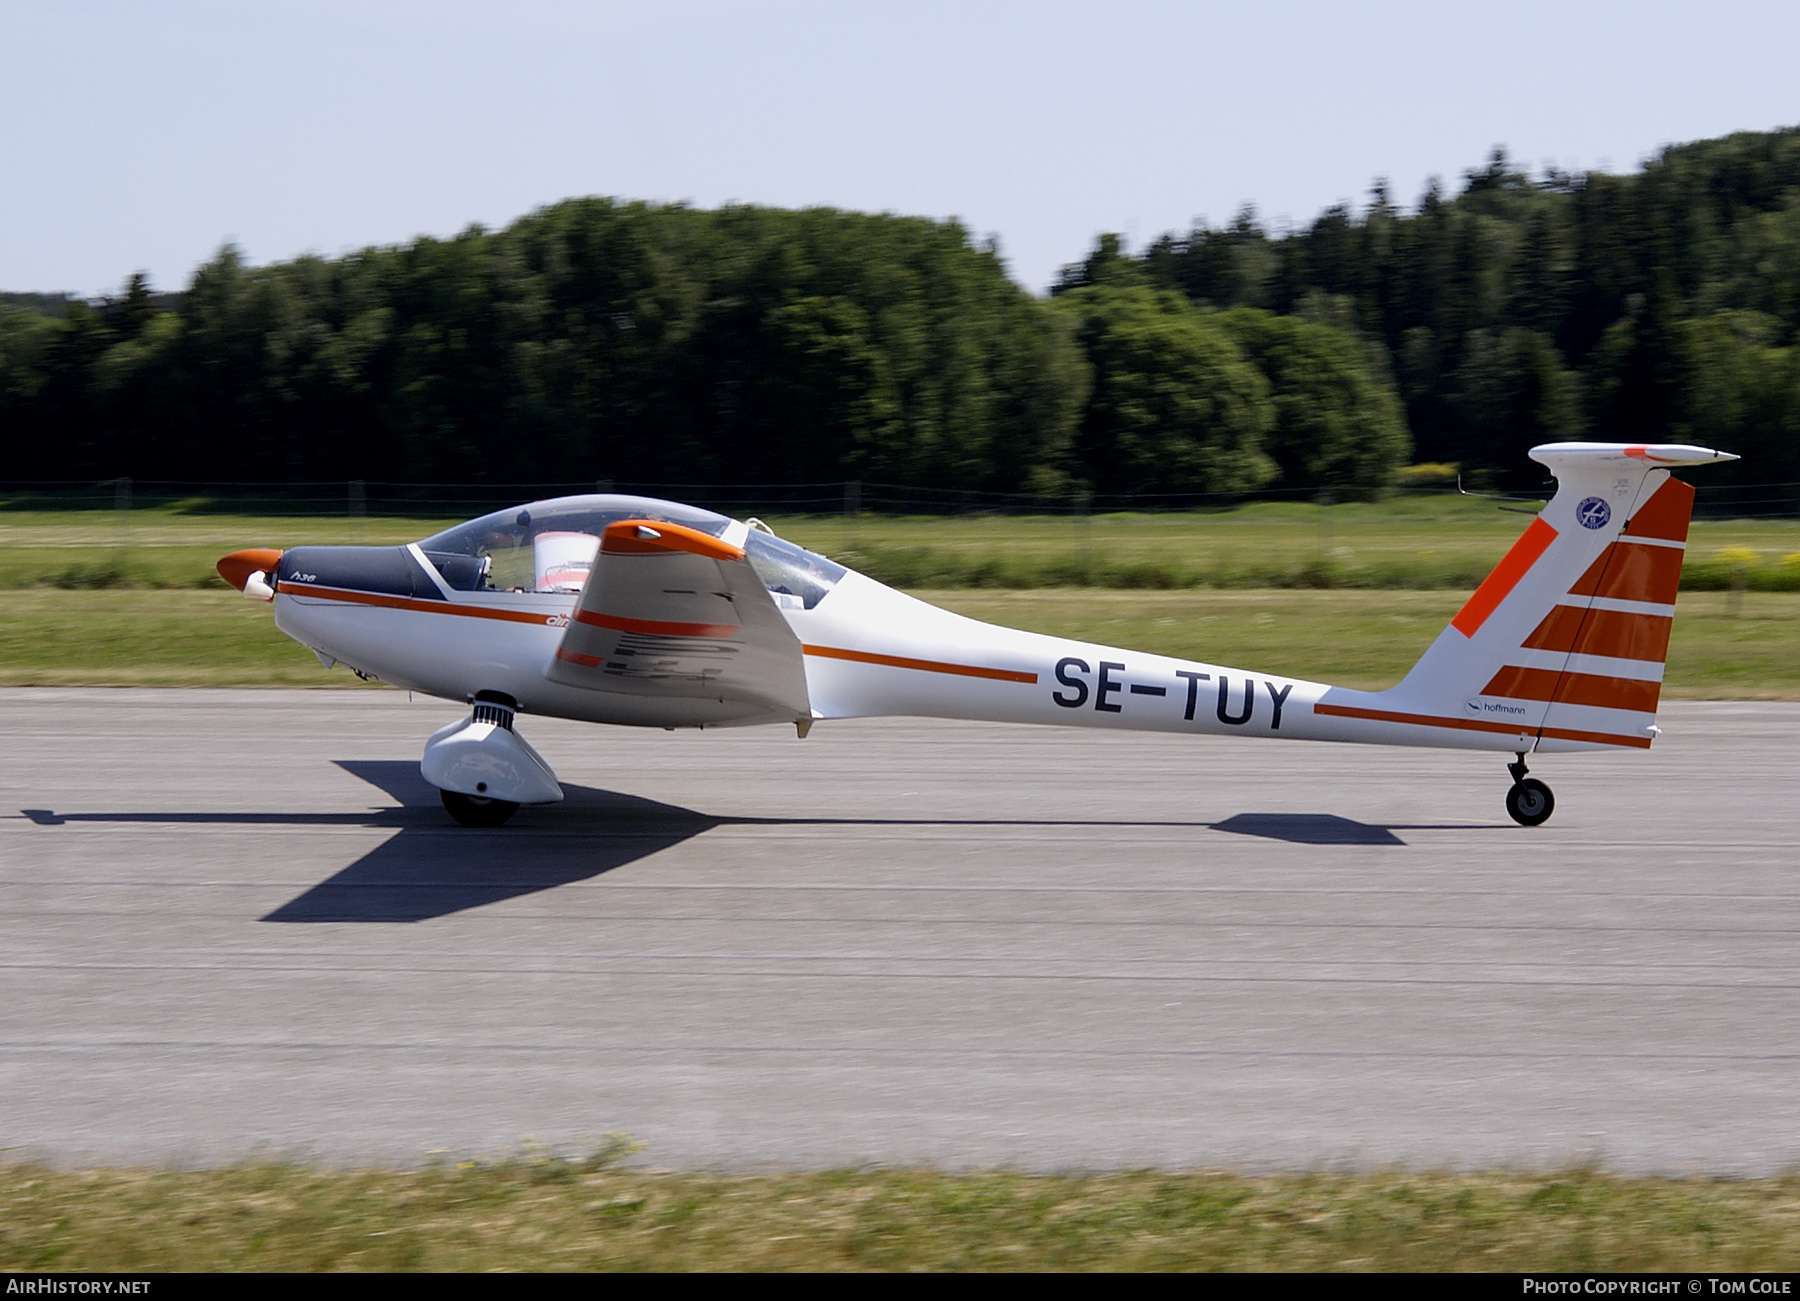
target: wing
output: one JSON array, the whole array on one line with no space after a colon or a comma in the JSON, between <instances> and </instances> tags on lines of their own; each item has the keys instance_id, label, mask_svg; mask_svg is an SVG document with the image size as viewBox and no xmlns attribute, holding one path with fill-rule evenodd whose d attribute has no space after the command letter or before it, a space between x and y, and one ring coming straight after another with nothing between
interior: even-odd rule
<instances>
[{"instance_id":1,"label":"wing","mask_svg":"<svg viewBox=\"0 0 1800 1301\"><path fill-rule=\"evenodd\" d=\"M607 525L575 611L546 676L557 683L593 690L665 698L706 698L758 707L799 721L811 719L801 644L738 545L682 525L650 520L626 520Z\"/></svg>"}]
</instances>

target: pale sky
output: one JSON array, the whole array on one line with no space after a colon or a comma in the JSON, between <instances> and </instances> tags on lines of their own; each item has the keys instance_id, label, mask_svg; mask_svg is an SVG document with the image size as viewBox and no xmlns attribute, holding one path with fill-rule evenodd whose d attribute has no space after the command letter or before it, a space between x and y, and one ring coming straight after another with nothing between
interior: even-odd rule
<instances>
[{"instance_id":1,"label":"pale sky","mask_svg":"<svg viewBox=\"0 0 1800 1301\"><path fill-rule=\"evenodd\" d=\"M1392 0L1274 3L787 3L722 0L306 3L211 0L0 0L0 289L110 293L141 268L159 289L176 289L227 240L257 263L498 225L567 196L603 195L698 204L822 205L960 219L977 237L996 235L1015 280L1041 291L1104 230L1123 232L1131 248L1204 217L1219 225L1249 201L1272 223L1305 224L1331 202L1362 204L1377 175L1409 206L1434 174L1452 189L1500 143L1525 165L1630 171L1662 144L1800 123L1800 5L1790 0L1408 3Z\"/></svg>"}]
</instances>

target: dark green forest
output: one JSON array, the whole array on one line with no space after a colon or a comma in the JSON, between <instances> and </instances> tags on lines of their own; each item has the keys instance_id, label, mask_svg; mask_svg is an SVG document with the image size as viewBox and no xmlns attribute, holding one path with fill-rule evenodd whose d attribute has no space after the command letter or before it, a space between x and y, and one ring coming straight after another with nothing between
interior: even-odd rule
<instances>
[{"instance_id":1,"label":"dark green forest","mask_svg":"<svg viewBox=\"0 0 1800 1301\"><path fill-rule=\"evenodd\" d=\"M1134 256L1108 235L1042 299L1010 282L999 253L952 223L828 210L696 209L589 198L559 203L500 229L254 268L226 247L178 293L155 294L140 276L100 303L53 295L0 295L0 428L12 482L109 479L205 482L791 484L847 480L1065 501L1074 496L1377 492L1415 462L1454 463L1476 482L1529 490L1543 481L1523 449L1563 437L1695 442L1741 452L1740 485L1800 481L1800 128L1669 147L1632 175L1523 173L1499 150L1448 196L1437 183L1407 212L1378 183L1362 212L1334 206L1302 230L1269 232L1248 209L1228 226L1167 234Z\"/></svg>"},{"instance_id":2,"label":"dark green forest","mask_svg":"<svg viewBox=\"0 0 1800 1301\"><path fill-rule=\"evenodd\" d=\"M1341 206L1324 211L1307 229L1273 237L1246 211L1231 226L1163 236L1138 259L1118 258L1116 244L1104 240L1086 262L1067 269L1060 288L1135 282L1170 289L1211 308L1247 307L1331 323L1359 334L1382 352L1402 403L1417 460L1488 469L1506 481L1536 480L1523 449L1558 438L1695 442L1742 453L1738 482L1794 481L1800 472L1800 128L1668 147L1633 176L1554 173L1532 180L1497 150L1484 168L1468 172L1453 199L1432 185L1411 214L1402 214L1380 184L1360 217Z\"/></svg>"}]
</instances>

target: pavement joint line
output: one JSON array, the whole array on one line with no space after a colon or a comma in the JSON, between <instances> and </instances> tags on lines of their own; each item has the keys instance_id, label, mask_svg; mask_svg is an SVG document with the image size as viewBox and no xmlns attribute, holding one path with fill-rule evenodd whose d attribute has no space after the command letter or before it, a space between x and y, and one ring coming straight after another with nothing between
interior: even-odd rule
<instances>
[{"instance_id":1,"label":"pavement joint line","mask_svg":"<svg viewBox=\"0 0 1800 1301\"><path fill-rule=\"evenodd\" d=\"M1729 1064L1786 1065L1800 1063L1800 1053L1714 1054L1677 1051L1620 1053L1574 1050L1501 1050L1450 1052L1404 1048L1360 1049L1311 1049L1205 1048L1172 1049L1108 1048L1101 1049L891 1048L797 1044L743 1045L708 1043L646 1044L517 1043L490 1041L449 1045L456 1050L477 1053L541 1054L602 1053L842 1056L852 1054L885 1058L1034 1059L1040 1060L1141 1058L1178 1060L1232 1058L1283 1059L1540 1062L1545 1061L1643 1062L1659 1065L1674 1062L1720 1062ZM289 1052L383 1052L442 1051L445 1041L291 1040L112 1040L90 1043L39 1040L35 1041L0 1041L11 1052L75 1052L158 1049L199 1052L279 1050Z\"/></svg>"},{"instance_id":2,"label":"pavement joint line","mask_svg":"<svg viewBox=\"0 0 1800 1301\"><path fill-rule=\"evenodd\" d=\"M1565 979L1484 979L1462 976L1429 979L1309 972L1289 977L1180 973L1154 975L1108 972L1062 972L981 970L961 973L888 969L819 971L737 967L723 974L690 969L643 966L575 973L548 971L504 973L556 981L572 974L675 978L703 984L724 979L739 981L904 981L908 983L1053 983L1065 985L1116 983L1257 986L1396 987L1439 990L1484 989L1614 989L1646 992L1665 991L1750 990L1780 993L1800 991L1800 983L1776 983L1748 981L1601 980ZM123 972L200 970L214 969L182 966L98 968ZM377 973L418 972L418 968L364 968ZM473 977L503 973L477 970L463 973ZM331 973L351 982L357 977Z\"/></svg>"}]
</instances>

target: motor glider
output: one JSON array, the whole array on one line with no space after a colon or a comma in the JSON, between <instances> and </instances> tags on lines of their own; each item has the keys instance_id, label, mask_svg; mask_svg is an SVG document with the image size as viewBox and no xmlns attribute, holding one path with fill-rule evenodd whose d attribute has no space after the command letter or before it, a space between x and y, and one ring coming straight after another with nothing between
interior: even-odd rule
<instances>
[{"instance_id":1,"label":"motor glider","mask_svg":"<svg viewBox=\"0 0 1800 1301\"><path fill-rule=\"evenodd\" d=\"M427 740L420 768L454 818L467 826L500 826L521 806L562 799L555 772L515 729L518 714L661 728L793 724L802 738L817 721L895 715L1281 739L1440 747L1513 753L1505 808L1520 825L1541 825L1555 808L1550 788L1527 774L1526 755L1650 747L1695 490L1670 470L1738 458L1695 446L1564 442L1530 450L1557 478L1557 492L1398 686L1375 693L1197 661L1151 655L1006 628L944 611L773 535L763 525L672 502L618 494L574 495L500 510L403 547L310 546L236 551L218 562L219 573L250 598L273 602L276 625L332 667L471 707Z\"/></svg>"}]
</instances>

